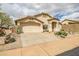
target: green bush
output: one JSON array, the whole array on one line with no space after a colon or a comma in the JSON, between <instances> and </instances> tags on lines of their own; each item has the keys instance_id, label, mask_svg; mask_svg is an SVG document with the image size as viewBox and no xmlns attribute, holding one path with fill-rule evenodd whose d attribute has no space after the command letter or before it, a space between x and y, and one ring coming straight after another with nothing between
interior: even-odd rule
<instances>
[{"instance_id":1,"label":"green bush","mask_svg":"<svg viewBox=\"0 0 79 59\"><path fill-rule=\"evenodd\" d=\"M6 36L5 40L5 44L11 43L16 41L14 37L10 36L12 35L10 34Z\"/></svg>"},{"instance_id":2,"label":"green bush","mask_svg":"<svg viewBox=\"0 0 79 59\"><path fill-rule=\"evenodd\" d=\"M5 33L4 32L0 32L0 37L5 35Z\"/></svg>"},{"instance_id":3,"label":"green bush","mask_svg":"<svg viewBox=\"0 0 79 59\"><path fill-rule=\"evenodd\" d=\"M7 35L6 34L5 32L1 31L0 32L0 37L3 36Z\"/></svg>"},{"instance_id":4,"label":"green bush","mask_svg":"<svg viewBox=\"0 0 79 59\"><path fill-rule=\"evenodd\" d=\"M19 34L23 33L22 30L22 29L19 25L16 29L16 33Z\"/></svg>"},{"instance_id":5,"label":"green bush","mask_svg":"<svg viewBox=\"0 0 79 59\"><path fill-rule=\"evenodd\" d=\"M55 35L57 35L63 38L65 38L66 37L68 33L67 33L63 30L60 31L55 33Z\"/></svg>"}]
</instances>

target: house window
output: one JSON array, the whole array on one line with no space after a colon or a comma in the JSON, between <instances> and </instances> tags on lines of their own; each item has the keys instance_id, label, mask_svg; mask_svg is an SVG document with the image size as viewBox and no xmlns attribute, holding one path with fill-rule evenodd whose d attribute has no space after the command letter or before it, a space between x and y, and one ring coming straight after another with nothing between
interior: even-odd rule
<instances>
[{"instance_id":1,"label":"house window","mask_svg":"<svg viewBox=\"0 0 79 59\"><path fill-rule=\"evenodd\" d=\"M45 24L43 26L43 32L48 32L48 26L49 25Z\"/></svg>"}]
</instances>

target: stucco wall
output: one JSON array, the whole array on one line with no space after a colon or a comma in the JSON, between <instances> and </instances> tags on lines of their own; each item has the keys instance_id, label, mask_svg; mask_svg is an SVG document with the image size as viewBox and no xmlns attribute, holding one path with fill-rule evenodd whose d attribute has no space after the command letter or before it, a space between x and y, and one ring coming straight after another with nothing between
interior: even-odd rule
<instances>
[{"instance_id":1,"label":"stucco wall","mask_svg":"<svg viewBox=\"0 0 79 59\"><path fill-rule=\"evenodd\" d=\"M48 16L43 15L36 17L36 18L42 21L46 24L48 24L48 19L52 19Z\"/></svg>"},{"instance_id":2,"label":"stucco wall","mask_svg":"<svg viewBox=\"0 0 79 59\"><path fill-rule=\"evenodd\" d=\"M79 32L79 23L75 24L77 23L73 24L69 24L65 25L63 23L62 27L65 31L70 32Z\"/></svg>"}]
</instances>

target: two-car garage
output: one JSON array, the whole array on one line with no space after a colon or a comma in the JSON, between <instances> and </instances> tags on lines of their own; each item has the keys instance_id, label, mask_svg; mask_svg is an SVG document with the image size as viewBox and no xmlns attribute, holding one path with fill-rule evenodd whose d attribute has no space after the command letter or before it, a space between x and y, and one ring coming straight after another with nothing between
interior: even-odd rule
<instances>
[{"instance_id":1,"label":"two-car garage","mask_svg":"<svg viewBox=\"0 0 79 59\"><path fill-rule=\"evenodd\" d=\"M22 30L24 33L29 32L43 32L43 27L42 29L43 23L43 22L35 18L31 17L25 17L27 18L20 19L16 21L16 23L17 25L22 27Z\"/></svg>"},{"instance_id":2,"label":"two-car garage","mask_svg":"<svg viewBox=\"0 0 79 59\"><path fill-rule=\"evenodd\" d=\"M28 21L30 22L21 23L22 29L24 33L29 32L43 32L43 30L41 24L39 23Z\"/></svg>"}]
</instances>

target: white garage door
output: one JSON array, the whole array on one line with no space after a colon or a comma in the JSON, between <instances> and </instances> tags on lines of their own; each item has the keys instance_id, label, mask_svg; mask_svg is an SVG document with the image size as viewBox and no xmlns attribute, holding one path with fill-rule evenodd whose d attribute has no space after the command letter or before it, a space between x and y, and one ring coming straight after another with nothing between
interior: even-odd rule
<instances>
[{"instance_id":1,"label":"white garage door","mask_svg":"<svg viewBox=\"0 0 79 59\"><path fill-rule=\"evenodd\" d=\"M41 27L37 26L24 26L23 28L23 32L42 32L42 31Z\"/></svg>"},{"instance_id":2,"label":"white garage door","mask_svg":"<svg viewBox=\"0 0 79 59\"><path fill-rule=\"evenodd\" d=\"M40 24L32 22L28 22L30 23L26 23L23 27L23 30L24 34L26 32L42 32L43 31L41 26L40 25Z\"/></svg>"}]
</instances>

